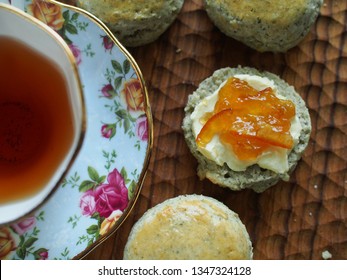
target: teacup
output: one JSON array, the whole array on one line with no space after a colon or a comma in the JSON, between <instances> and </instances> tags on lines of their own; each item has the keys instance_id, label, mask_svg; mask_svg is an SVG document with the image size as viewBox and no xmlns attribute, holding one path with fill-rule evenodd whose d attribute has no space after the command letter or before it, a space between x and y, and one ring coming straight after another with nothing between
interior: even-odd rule
<instances>
[{"instance_id":1,"label":"teacup","mask_svg":"<svg viewBox=\"0 0 347 280\"><path fill-rule=\"evenodd\" d=\"M58 34L43 23L20 10L9 5L0 3L0 155L0 224L7 224L31 213L45 202L61 183L77 156L84 138L86 117L81 84L76 63L73 55L68 46Z\"/></svg>"}]
</instances>

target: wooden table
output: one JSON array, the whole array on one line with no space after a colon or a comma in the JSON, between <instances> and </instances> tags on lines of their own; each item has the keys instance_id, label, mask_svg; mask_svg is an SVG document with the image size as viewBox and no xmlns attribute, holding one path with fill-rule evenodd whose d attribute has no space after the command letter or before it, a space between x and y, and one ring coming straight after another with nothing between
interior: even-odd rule
<instances>
[{"instance_id":1,"label":"wooden table","mask_svg":"<svg viewBox=\"0 0 347 280\"><path fill-rule=\"evenodd\" d=\"M259 53L224 35L213 25L203 8L202 0L186 0L182 10L177 19L165 33L155 42L145 46L128 49L142 70L147 85L154 122L154 145L148 172L139 198L131 214L116 233L85 257L87 259L122 259L123 251L129 233L133 225L147 209L169 198L184 194L196 193L211 196L223 202L238 214L246 226L254 246L254 259L322 259L322 252L328 250L332 255L332 259L347 259L347 180L346 176L347 164L346 136L347 128L347 0L325 0L320 16L308 35L298 46L283 54ZM181 124L188 95L194 91L202 80L209 76L216 70L223 67L234 67L238 65L249 66L275 73L294 86L306 102L310 112L312 123L312 132L310 142L302 159L288 182L282 182L260 194L248 190L236 192L221 188L206 180L200 181L196 174L196 161L190 153L186 145L181 128Z\"/></svg>"}]
</instances>

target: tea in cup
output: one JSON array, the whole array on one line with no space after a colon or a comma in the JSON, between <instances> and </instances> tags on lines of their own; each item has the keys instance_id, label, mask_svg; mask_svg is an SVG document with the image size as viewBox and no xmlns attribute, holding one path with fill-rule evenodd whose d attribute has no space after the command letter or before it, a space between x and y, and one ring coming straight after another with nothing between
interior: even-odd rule
<instances>
[{"instance_id":1,"label":"tea in cup","mask_svg":"<svg viewBox=\"0 0 347 280\"><path fill-rule=\"evenodd\" d=\"M76 64L72 53L67 45L57 33L41 22L18 9L6 4L0 4L0 153L0 224L9 223L30 213L45 202L48 197L58 186L75 159L81 146L85 130L85 111L81 85Z\"/></svg>"}]
</instances>

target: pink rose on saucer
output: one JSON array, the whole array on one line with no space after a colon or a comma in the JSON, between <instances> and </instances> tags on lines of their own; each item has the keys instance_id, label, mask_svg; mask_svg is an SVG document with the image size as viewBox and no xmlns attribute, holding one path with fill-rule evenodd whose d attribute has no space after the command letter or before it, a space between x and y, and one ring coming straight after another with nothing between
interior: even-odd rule
<instances>
[{"instance_id":1,"label":"pink rose on saucer","mask_svg":"<svg viewBox=\"0 0 347 280\"><path fill-rule=\"evenodd\" d=\"M36 224L36 218L33 216L24 219L16 223L11 226L12 227L14 231L20 235L22 235L28 231L34 228Z\"/></svg>"},{"instance_id":2,"label":"pink rose on saucer","mask_svg":"<svg viewBox=\"0 0 347 280\"><path fill-rule=\"evenodd\" d=\"M38 259L41 260L47 260L48 258L48 252L47 250L43 250L43 251L38 253Z\"/></svg>"},{"instance_id":3,"label":"pink rose on saucer","mask_svg":"<svg viewBox=\"0 0 347 280\"><path fill-rule=\"evenodd\" d=\"M89 190L85 192L81 198L80 203L80 207L82 210L82 214L85 216L92 216L95 212L96 208L95 207L95 199L94 194L92 190Z\"/></svg>"},{"instance_id":4,"label":"pink rose on saucer","mask_svg":"<svg viewBox=\"0 0 347 280\"><path fill-rule=\"evenodd\" d=\"M115 91L112 85L110 84L106 84L108 85L104 85L101 90L103 97L105 97L111 99L116 95Z\"/></svg>"},{"instance_id":5,"label":"pink rose on saucer","mask_svg":"<svg viewBox=\"0 0 347 280\"><path fill-rule=\"evenodd\" d=\"M110 139L115 135L116 131L116 130L115 126L111 124L111 125L106 124L101 127L101 133L104 138L106 138Z\"/></svg>"},{"instance_id":6,"label":"pink rose on saucer","mask_svg":"<svg viewBox=\"0 0 347 280\"><path fill-rule=\"evenodd\" d=\"M101 36L101 37L103 41L102 42L103 47L104 45L105 51L110 51L111 53L113 46L114 48L114 42L107 36Z\"/></svg>"},{"instance_id":7,"label":"pink rose on saucer","mask_svg":"<svg viewBox=\"0 0 347 280\"><path fill-rule=\"evenodd\" d=\"M122 211L127 207L128 203L128 191L125 185L124 179L117 169L115 169L108 175L107 179L108 183L102 184L95 189L94 194L96 211L100 214L100 216L105 218L109 217L112 212L118 209Z\"/></svg>"},{"instance_id":8,"label":"pink rose on saucer","mask_svg":"<svg viewBox=\"0 0 347 280\"><path fill-rule=\"evenodd\" d=\"M81 52L79 48L73 44L70 44L69 47L73 54L75 58L77 65L79 65L80 64L82 60L81 56Z\"/></svg>"},{"instance_id":9,"label":"pink rose on saucer","mask_svg":"<svg viewBox=\"0 0 347 280\"><path fill-rule=\"evenodd\" d=\"M138 137L141 141L147 141L148 139L148 124L146 116L141 116L143 117L138 118L136 122L136 133Z\"/></svg>"}]
</instances>

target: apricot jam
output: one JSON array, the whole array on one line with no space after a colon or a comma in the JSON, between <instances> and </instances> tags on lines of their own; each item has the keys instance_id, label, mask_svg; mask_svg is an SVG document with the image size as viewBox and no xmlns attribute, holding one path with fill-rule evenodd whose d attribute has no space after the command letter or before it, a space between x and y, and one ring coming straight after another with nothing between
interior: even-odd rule
<instances>
[{"instance_id":1,"label":"apricot jam","mask_svg":"<svg viewBox=\"0 0 347 280\"><path fill-rule=\"evenodd\" d=\"M208 113L203 117L204 125L196 139L198 146L205 147L212 139L215 135L219 135L220 140L227 145L231 145L232 150L240 160L253 160L269 148L274 146L289 149L293 147L294 142L290 132L291 120L295 115L295 106L291 101L279 99L270 87L260 91L253 88L245 81L233 77L228 79L226 83L220 90L218 94L218 99L212 113Z\"/></svg>"}]
</instances>

